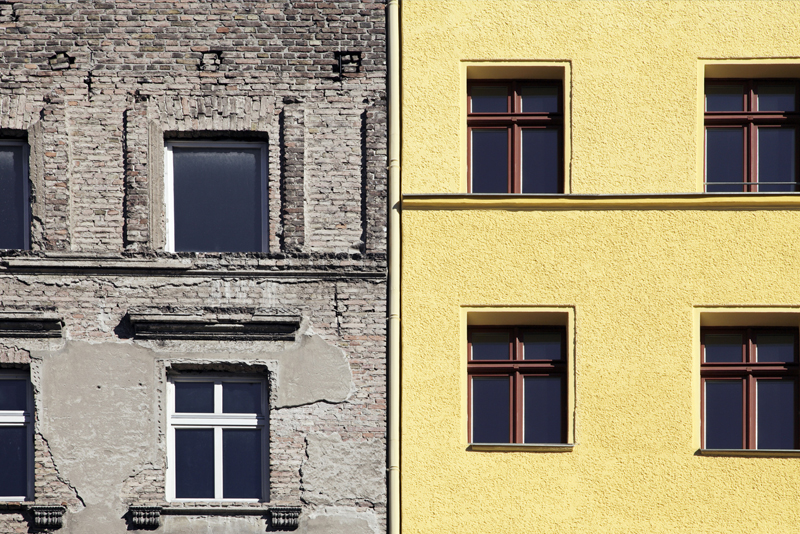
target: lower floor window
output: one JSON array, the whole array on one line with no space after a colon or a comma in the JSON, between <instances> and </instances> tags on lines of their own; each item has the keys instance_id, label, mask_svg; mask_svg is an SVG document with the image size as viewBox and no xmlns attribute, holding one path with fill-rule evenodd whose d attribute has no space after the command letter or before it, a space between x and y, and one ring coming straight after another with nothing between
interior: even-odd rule
<instances>
[{"instance_id":1,"label":"lower floor window","mask_svg":"<svg viewBox=\"0 0 800 534\"><path fill-rule=\"evenodd\" d=\"M798 449L798 333L796 329L738 328L707 328L702 331L702 359L701 375L703 395L703 448L710 449Z\"/></svg>"},{"instance_id":2,"label":"lower floor window","mask_svg":"<svg viewBox=\"0 0 800 534\"><path fill-rule=\"evenodd\" d=\"M0 371L0 500L24 501L32 497L33 438L32 431L32 398L28 373Z\"/></svg>"},{"instance_id":3,"label":"lower floor window","mask_svg":"<svg viewBox=\"0 0 800 534\"><path fill-rule=\"evenodd\" d=\"M563 327L543 327L471 328L469 332L469 358L468 365L470 408L470 442L475 443L565 443L567 432L567 393L566 332Z\"/></svg>"},{"instance_id":4,"label":"lower floor window","mask_svg":"<svg viewBox=\"0 0 800 534\"><path fill-rule=\"evenodd\" d=\"M183 376L170 379L169 478L169 497L180 500L268 500L268 419L266 381L259 378L210 376L205 375Z\"/></svg>"}]
</instances>

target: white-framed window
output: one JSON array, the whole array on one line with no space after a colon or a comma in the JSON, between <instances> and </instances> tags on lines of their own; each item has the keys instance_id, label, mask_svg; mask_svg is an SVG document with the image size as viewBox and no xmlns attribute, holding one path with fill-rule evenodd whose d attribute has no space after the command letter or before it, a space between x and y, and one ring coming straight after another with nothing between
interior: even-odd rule
<instances>
[{"instance_id":1,"label":"white-framed window","mask_svg":"<svg viewBox=\"0 0 800 534\"><path fill-rule=\"evenodd\" d=\"M24 372L0 370L0 501L20 501L31 500L33 496L33 468L34 464L33 435L33 405L31 387L28 373Z\"/></svg>"},{"instance_id":2,"label":"white-framed window","mask_svg":"<svg viewBox=\"0 0 800 534\"><path fill-rule=\"evenodd\" d=\"M28 175L29 146L24 140L0 140L0 249L30 249L30 197Z\"/></svg>"},{"instance_id":3,"label":"white-framed window","mask_svg":"<svg viewBox=\"0 0 800 534\"><path fill-rule=\"evenodd\" d=\"M267 143L261 142L214 141L199 140L195 141L169 141L165 143L165 205L167 232L166 250L173 252L267 252L268 243Z\"/></svg>"},{"instance_id":4,"label":"white-framed window","mask_svg":"<svg viewBox=\"0 0 800 534\"><path fill-rule=\"evenodd\" d=\"M256 376L230 376L199 373L170 376L168 384L168 404L169 408L167 498L172 501L236 501L256 502L269 500L269 443L267 391L266 379Z\"/></svg>"}]
</instances>

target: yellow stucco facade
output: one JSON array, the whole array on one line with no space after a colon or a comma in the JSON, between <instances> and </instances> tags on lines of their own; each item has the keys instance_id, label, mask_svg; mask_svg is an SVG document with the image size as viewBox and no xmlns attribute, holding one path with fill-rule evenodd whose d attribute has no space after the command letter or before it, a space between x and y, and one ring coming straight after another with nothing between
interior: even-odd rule
<instances>
[{"instance_id":1,"label":"yellow stucco facade","mask_svg":"<svg viewBox=\"0 0 800 534\"><path fill-rule=\"evenodd\" d=\"M700 330L702 326L800 326L800 195L703 195L703 91L705 77L800 78L800 1L576 1L404 0L401 4L402 48L402 313L401 516L403 533L800 533L800 452L701 454ZM564 324L568 342L568 448L473 450L468 438L467 328L471 324ZM467 80L536 77L561 78L564 89L564 196L467 195Z\"/></svg>"}]
</instances>

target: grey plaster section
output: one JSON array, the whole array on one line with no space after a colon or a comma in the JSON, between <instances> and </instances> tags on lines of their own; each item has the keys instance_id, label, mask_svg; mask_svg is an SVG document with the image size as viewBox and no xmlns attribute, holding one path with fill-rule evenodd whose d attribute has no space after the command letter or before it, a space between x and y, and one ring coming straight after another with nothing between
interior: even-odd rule
<instances>
[{"instance_id":1,"label":"grey plaster section","mask_svg":"<svg viewBox=\"0 0 800 534\"><path fill-rule=\"evenodd\" d=\"M42 235L42 222L44 218L44 202L40 201L44 198L45 184L44 171L43 127L41 121L37 121L28 128L28 143L30 148L29 163L29 176L31 215L31 249L36 250L41 249Z\"/></svg>"},{"instance_id":2,"label":"grey plaster section","mask_svg":"<svg viewBox=\"0 0 800 534\"><path fill-rule=\"evenodd\" d=\"M343 350L328 343L320 337L307 333L298 337L298 342L292 347L277 355L279 361L277 383L277 394L275 404L277 408L308 404L322 400L333 403L343 402L348 398L352 385L352 373L347 357Z\"/></svg>"},{"instance_id":3,"label":"grey plaster section","mask_svg":"<svg viewBox=\"0 0 800 534\"><path fill-rule=\"evenodd\" d=\"M148 143L147 176L149 188L149 234L150 248L156 250L164 250L166 244L165 227L165 193L164 156L164 135L160 124L155 120L150 120L148 124Z\"/></svg>"},{"instance_id":4,"label":"grey plaster section","mask_svg":"<svg viewBox=\"0 0 800 534\"><path fill-rule=\"evenodd\" d=\"M306 455L301 470L302 482L301 487L303 500L308 503L325 505L347 503L357 501L384 502L386 497L385 468L385 451L382 440L356 441L343 441L338 433L329 434L313 433L306 437ZM358 458L359 462L354 462L353 458Z\"/></svg>"},{"instance_id":5,"label":"grey plaster section","mask_svg":"<svg viewBox=\"0 0 800 534\"><path fill-rule=\"evenodd\" d=\"M266 521L263 517L253 516L222 517L212 516L162 516L162 530L171 534L263 534L266 530Z\"/></svg>"},{"instance_id":6,"label":"grey plaster section","mask_svg":"<svg viewBox=\"0 0 800 534\"><path fill-rule=\"evenodd\" d=\"M380 531L375 515L371 512L357 512L350 510L325 509L301 515L299 528L295 531L299 534L375 534Z\"/></svg>"}]
</instances>

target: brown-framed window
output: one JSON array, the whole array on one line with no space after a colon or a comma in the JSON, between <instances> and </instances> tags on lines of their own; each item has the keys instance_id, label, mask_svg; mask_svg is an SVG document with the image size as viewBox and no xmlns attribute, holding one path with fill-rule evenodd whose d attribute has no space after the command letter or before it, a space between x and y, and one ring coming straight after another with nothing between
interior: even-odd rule
<instances>
[{"instance_id":1,"label":"brown-framed window","mask_svg":"<svg viewBox=\"0 0 800 534\"><path fill-rule=\"evenodd\" d=\"M566 443L567 429L567 385L566 328L559 326L538 326L534 327L471 327L468 333L469 343L468 377L469 381L469 438L471 443Z\"/></svg>"},{"instance_id":2,"label":"brown-framed window","mask_svg":"<svg viewBox=\"0 0 800 534\"><path fill-rule=\"evenodd\" d=\"M702 361L701 365L703 429L703 449L798 449L798 329L758 328L704 328L701 333L702 341Z\"/></svg>"},{"instance_id":3,"label":"brown-framed window","mask_svg":"<svg viewBox=\"0 0 800 534\"><path fill-rule=\"evenodd\" d=\"M797 192L800 135L797 128L800 122L798 80L774 79L707 79L705 83L705 191L711 192Z\"/></svg>"},{"instance_id":4,"label":"brown-framed window","mask_svg":"<svg viewBox=\"0 0 800 534\"><path fill-rule=\"evenodd\" d=\"M561 80L540 80L494 81L474 80L468 83L468 133L469 193L563 193L563 93Z\"/></svg>"}]
</instances>

